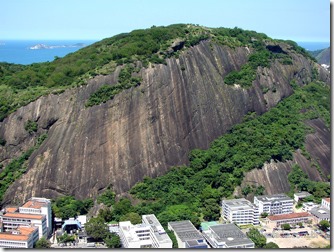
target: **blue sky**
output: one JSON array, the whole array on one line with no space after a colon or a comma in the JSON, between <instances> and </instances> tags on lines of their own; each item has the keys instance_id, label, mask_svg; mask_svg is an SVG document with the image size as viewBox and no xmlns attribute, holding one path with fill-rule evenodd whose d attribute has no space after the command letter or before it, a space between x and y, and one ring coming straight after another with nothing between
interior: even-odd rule
<instances>
[{"instance_id":1,"label":"blue sky","mask_svg":"<svg viewBox=\"0 0 334 252\"><path fill-rule=\"evenodd\" d=\"M267 0L156 0L8 0L1 3L0 27L0 39L79 39L98 40L125 32L129 32L135 29L149 28L153 25L157 26L178 23L188 23L197 24L209 27L236 27L265 33L272 38L287 39L298 41L330 41L330 0L283 0L279 1Z\"/></svg>"}]
</instances>

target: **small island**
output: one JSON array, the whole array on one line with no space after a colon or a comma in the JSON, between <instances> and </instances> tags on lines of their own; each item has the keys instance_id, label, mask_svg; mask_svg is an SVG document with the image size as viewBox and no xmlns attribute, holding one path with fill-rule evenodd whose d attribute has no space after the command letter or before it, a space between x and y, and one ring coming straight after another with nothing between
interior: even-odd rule
<instances>
[{"instance_id":1,"label":"small island","mask_svg":"<svg viewBox=\"0 0 334 252\"><path fill-rule=\"evenodd\" d=\"M31 50L48 49L62 48L75 47L83 47L86 45L83 43L75 43L77 44L69 45L51 45L41 44L37 44L33 46L30 46L29 49Z\"/></svg>"}]
</instances>

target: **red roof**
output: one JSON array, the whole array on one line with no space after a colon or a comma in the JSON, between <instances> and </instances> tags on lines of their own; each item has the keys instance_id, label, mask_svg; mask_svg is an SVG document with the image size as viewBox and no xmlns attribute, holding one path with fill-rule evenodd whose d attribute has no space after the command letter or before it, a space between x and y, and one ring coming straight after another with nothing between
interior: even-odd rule
<instances>
[{"instance_id":1,"label":"red roof","mask_svg":"<svg viewBox=\"0 0 334 252\"><path fill-rule=\"evenodd\" d=\"M46 217L44 215L32 214L15 213L7 213L2 216L4 217L12 218L25 219L39 219L41 220Z\"/></svg>"},{"instance_id":2,"label":"red roof","mask_svg":"<svg viewBox=\"0 0 334 252\"><path fill-rule=\"evenodd\" d=\"M284 214L269 216L267 218L272 221L282 220L287 219L291 219L305 217L311 217L312 215L306 212L299 212L301 213L296 213Z\"/></svg>"}]
</instances>

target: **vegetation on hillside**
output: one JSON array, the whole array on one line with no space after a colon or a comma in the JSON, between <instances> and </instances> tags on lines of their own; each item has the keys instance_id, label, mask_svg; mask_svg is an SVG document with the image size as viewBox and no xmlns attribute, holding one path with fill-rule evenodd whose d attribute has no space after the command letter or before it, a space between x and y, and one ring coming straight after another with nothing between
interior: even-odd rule
<instances>
[{"instance_id":1,"label":"vegetation on hillside","mask_svg":"<svg viewBox=\"0 0 334 252\"><path fill-rule=\"evenodd\" d=\"M241 71L245 77L241 77L241 74L234 73L227 79L227 83L238 82L247 87L254 78L254 69L256 65L267 65L267 50L264 46L264 41L274 41L263 34L236 28L208 28L196 25L184 24L174 24L166 27L162 26L158 27L154 26L149 29L143 29L117 35L100 41L61 58L57 58L51 62L24 65L4 63L0 63L0 121L17 109L35 100L40 96L52 93L58 94L69 88L86 84L88 79L98 75L104 75L112 73L118 65L126 69L138 66L138 61L140 66L147 67L149 63L160 64L166 64L166 58L177 57L181 51L197 44L203 40L211 39L215 43L231 47L246 46L254 49L255 53ZM113 86L107 85L103 87L98 91L87 101L86 105L91 106L104 102L123 90L140 84L140 79L134 72L125 70L130 73L125 80L121 80ZM287 41L292 45L293 50L304 54L303 48L291 41ZM282 63L290 64L289 58L281 53L275 55L281 57ZM306 52L305 56L311 57Z\"/></svg>"},{"instance_id":2,"label":"vegetation on hillside","mask_svg":"<svg viewBox=\"0 0 334 252\"><path fill-rule=\"evenodd\" d=\"M34 151L39 148L39 147L47 137L47 134L43 134L38 137L36 142L34 146L30 148L21 155L18 157L13 159L5 168L1 170L0 175L0 202L2 201L3 197L3 196L10 185L23 174L26 172L27 168L27 163L29 158Z\"/></svg>"}]
</instances>

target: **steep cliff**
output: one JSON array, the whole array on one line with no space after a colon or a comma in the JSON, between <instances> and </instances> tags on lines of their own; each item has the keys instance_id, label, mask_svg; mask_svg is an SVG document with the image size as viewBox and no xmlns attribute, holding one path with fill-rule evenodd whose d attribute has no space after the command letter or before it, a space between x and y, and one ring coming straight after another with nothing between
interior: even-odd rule
<instances>
[{"instance_id":1,"label":"steep cliff","mask_svg":"<svg viewBox=\"0 0 334 252\"><path fill-rule=\"evenodd\" d=\"M125 90L106 103L87 108L85 104L91 94L104 84L116 84L121 66L117 67L115 71L105 76L97 76L90 80L87 85L70 89L58 95L50 94L22 107L0 122L0 135L7 143L0 147L0 161L5 165L13 158L29 148L35 143L37 134L47 133L48 137L39 148L29 157L26 173L11 185L4 196L3 204L14 201L22 202L32 195L51 198L65 194L71 194L79 198L95 196L102 190L111 185L118 194L124 193L145 176L155 177L164 174L170 166L187 164L189 150L196 148L207 148L210 142L227 131L234 125L242 121L243 116L249 112L263 113L274 106L282 99L292 94L293 90L290 83L294 79L300 85L310 82L315 67L320 79L329 83L329 74L315 63L289 49L289 45L281 43L281 47L292 57L292 64L284 65L277 60L268 68L258 66L256 79L251 88L243 88L237 85L224 85L224 77L233 70L239 70L246 63L251 50L246 47L231 48L219 45L207 40L180 53L179 57L167 58L167 64L151 64L146 68L142 68L138 74L142 79L141 86ZM28 120L35 121L38 126L37 132L28 133L24 126Z\"/></svg>"},{"instance_id":2,"label":"steep cliff","mask_svg":"<svg viewBox=\"0 0 334 252\"><path fill-rule=\"evenodd\" d=\"M304 157L299 149L293 154L293 160L285 162L275 162L273 161L264 165L262 169L255 169L247 173L244 178L241 187L248 185L264 186L265 190L265 194L270 194L284 193L290 191L290 185L288 179L288 175L294 164L298 164L311 180L318 181L327 181L328 177L327 176L331 174L331 161L330 154L331 150L330 139L331 135L329 130L321 119L313 119L306 123L314 129L314 133L308 134L305 142L306 150L309 154L309 158ZM318 170L316 164L320 165L319 166Z\"/></svg>"}]
</instances>

